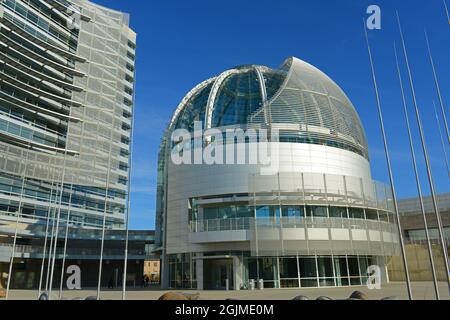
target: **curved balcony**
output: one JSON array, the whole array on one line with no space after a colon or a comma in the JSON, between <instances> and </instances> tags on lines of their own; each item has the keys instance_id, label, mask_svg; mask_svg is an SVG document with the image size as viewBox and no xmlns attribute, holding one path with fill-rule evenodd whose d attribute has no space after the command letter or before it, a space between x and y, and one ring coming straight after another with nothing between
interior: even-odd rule
<instances>
[{"instance_id":1,"label":"curved balcony","mask_svg":"<svg viewBox=\"0 0 450 320\"><path fill-rule=\"evenodd\" d=\"M6 27L10 28L10 32L12 32L21 37L27 40L53 52L60 55L83 63L87 61L86 59L70 52L70 51L58 47L54 45L47 41L44 41L38 37L18 27L15 23L11 21L7 18L4 17L0 19Z\"/></svg>"},{"instance_id":2,"label":"curved balcony","mask_svg":"<svg viewBox=\"0 0 450 320\"><path fill-rule=\"evenodd\" d=\"M54 94L38 89L33 86L24 83L4 73L0 72L0 82L4 82L12 87L17 88L23 91L32 93L39 97L45 97L49 99L60 103L64 103L70 106L76 107L80 107L84 106L80 103L70 99L64 98Z\"/></svg>"},{"instance_id":3,"label":"curved balcony","mask_svg":"<svg viewBox=\"0 0 450 320\"><path fill-rule=\"evenodd\" d=\"M76 86L68 82L62 81L41 72L37 71L34 69L21 63L16 60L12 59L2 52L0 52L0 58L1 58L0 62L8 65L12 68L19 70L25 74L34 76L40 79L43 79L55 85L75 91L79 92L83 91L83 87Z\"/></svg>"},{"instance_id":4,"label":"curved balcony","mask_svg":"<svg viewBox=\"0 0 450 320\"><path fill-rule=\"evenodd\" d=\"M67 12L67 10L71 8L72 4L67 1L61 0L44 0L42 1L48 4L53 8L57 10L61 13L63 12ZM80 12L80 17L83 21L87 22L91 21L91 18L85 15Z\"/></svg>"},{"instance_id":5,"label":"curved balcony","mask_svg":"<svg viewBox=\"0 0 450 320\"><path fill-rule=\"evenodd\" d=\"M0 141L5 141L10 144L30 149L39 150L43 150L49 152L63 153L67 153L67 155L79 155L79 153L75 151L51 146L35 142L31 140L23 138L19 136L7 133L3 131L0 131Z\"/></svg>"},{"instance_id":6,"label":"curved balcony","mask_svg":"<svg viewBox=\"0 0 450 320\"><path fill-rule=\"evenodd\" d=\"M32 104L0 91L0 101L3 100L14 104L23 108L54 117L58 119L76 122L81 122L83 121L79 118L73 117L60 113L43 108L40 107Z\"/></svg>"},{"instance_id":7,"label":"curved balcony","mask_svg":"<svg viewBox=\"0 0 450 320\"><path fill-rule=\"evenodd\" d=\"M313 252L327 254L353 254L394 255L398 249L398 239L396 225L388 222L359 219L327 218L320 218L302 217L300 218L252 218L218 219L194 221L190 223L189 241L196 244L207 245L216 243L240 243L247 242L253 255L259 256L310 254Z\"/></svg>"},{"instance_id":8,"label":"curved balcony","mask_svg":"<svg viewBox=\"0 0 450 320\"><path fill-rule=\"evenodd\" d=\"M84 77L85 74L75 69L56 62L45 57L25 47L8 37L4 33L0 33L0 38L3 43L0 43L4 48L4 50L10 48L14 49L14 51L18 53L24 57L29 59L31 58L45 65L48 65L61 72L71 75L80 77Z\"/></svg>"}]
</instances>

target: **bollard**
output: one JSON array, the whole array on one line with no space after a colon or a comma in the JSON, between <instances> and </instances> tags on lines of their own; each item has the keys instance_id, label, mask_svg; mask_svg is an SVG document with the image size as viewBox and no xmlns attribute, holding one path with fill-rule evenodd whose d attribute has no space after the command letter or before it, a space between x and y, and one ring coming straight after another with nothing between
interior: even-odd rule
<instances>
[{"instance_id":1,"label":"bollard","mask_svg":"<svg viewBox=\"0 0 450 320\"><path fill-rule=\"evenodd\" d=\"M254 279L250 279L249 282L249 290L253 291L255 288L255 281Z\"/></svg>"},{"instance_id":2,"label":"bollard","mask_svg":"<svg viewBox=\"0 0 450 320\"><path fill-rule=\"evenodd\" d=\"M258 290L264 290L264 281L263 279L259 279L258 282Z\"/></svg>"}]
</instances>

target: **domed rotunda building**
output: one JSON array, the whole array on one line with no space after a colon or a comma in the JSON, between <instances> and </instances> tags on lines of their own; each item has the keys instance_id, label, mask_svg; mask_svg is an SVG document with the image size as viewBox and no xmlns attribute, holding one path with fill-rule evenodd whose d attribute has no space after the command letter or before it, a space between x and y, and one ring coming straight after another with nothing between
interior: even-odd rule
<instances>
[{"instance_id":1,"label":"domed rotunda building","mask_svg":"<svg viewBox=\"0 0 450 320\"><path fill-rule=\"evenodd\" d=\"M314 66L293 57L288 59L277 69L256 65L246 65L233 68L199 84L186 95L175 111L162 140L158 165L156 228L156 244L162 260L162 286L166 288L221 289L237 290L250 288L255 283L268 288L325 287L365 285L367 280L367 267L374 265L380 266L383 281L386 281L386 265L390 257L398 254L398 238L391 201L392 196L388 187L372 180L365 132L354 106L337 84ZM224 134L229 130L277 132L277 139L270 138L268 144L278 149L278 171L270 175L261 174L262 164L245 162L238 164L174 163L171 156L180 141L174 141L173 134L178 128L192 134L200 121L204 130L215 129ZM263 143L248 136L243 139L232 140L234 150L245 150L248 158L252 151L250 145ZM188 142L194 152L211 144L211 137L201 137L200 144Z\"/></svg>"}]
</instances>

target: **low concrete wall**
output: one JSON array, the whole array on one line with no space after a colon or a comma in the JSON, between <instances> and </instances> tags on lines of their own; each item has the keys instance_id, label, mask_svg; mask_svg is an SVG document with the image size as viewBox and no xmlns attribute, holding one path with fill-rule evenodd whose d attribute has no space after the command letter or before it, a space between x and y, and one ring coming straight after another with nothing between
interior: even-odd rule
<instances>
[{"instance_id":1,"label":"low concrete wall","mask_svg":"<svg viewBox=\"0 0 450 320\"><path fill-rule=\"evenodd\" d=\"M407 260L411 281L432 281L432 276L428 252L427 245L406 245L406 250ZM388 263L388 272L390 281L404 281L405 279L402 257L392 257ZM439 281L447 281L447 278L444 261L441 250L439 245L433 245L433 254L436 272Z\"/></svg>"}]
</instances>

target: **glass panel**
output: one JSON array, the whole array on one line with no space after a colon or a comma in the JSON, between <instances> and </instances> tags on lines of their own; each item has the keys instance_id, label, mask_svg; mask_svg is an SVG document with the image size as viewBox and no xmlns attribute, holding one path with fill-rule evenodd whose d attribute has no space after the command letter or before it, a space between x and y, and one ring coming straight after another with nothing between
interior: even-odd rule
<instances>
[{"instance_id":1,"label":"glass panel","mask_svg":"<svg viewBox=\"0 0 450 320\"><path fill-rule=\"evenodd\" d=\"M243 70L241 73L232 75L226 79L220 88L216 98L212 121L213 127L218 127L230 125L246 123L248 116L260 109L262 106L262 99L260 86L257 73L251 69L247 71Z\"/></svg>"},{"instance_id":2,"label":"glass panel","mask_svg":"<svg viewBox=\"0 0 450 320\"><path fill-rule=\"evenodd\" d=\"M378 212L376 210L368 209L366 211L366 216L368 220L378 220Z\"/></svg>"},{"instance_id":3,"label":"glass panel","mask_svg":"<svg viewBox=\"0 0 450 320\"><path fill-rule=\"evenodd\" d=\"M344 207L331 207L330 206L329 211L330 218L347 218L347 209Z\"/></svg>"},{"instance_id":4,"label":"glass panel","mask_svg":"<svg viewBox=\"0 0 450 320\"><path fill-rule=\"evenodd\" d=\"M313 277L315 278L317 277L316 266L316 259L313 257L309 258L300 258L300 272L301 278L309 278Z\"/></svg>"},{"instance_id":5,"label":"glass panel","mask_svg":"<svg viewBox=\"0 0 450 320\"><path fill-rule=\"evenodd\" d=\"M319 286L322 287L334 287L335 285L335 279L333 278L320 278L319 281Z\"/></svg>"},{"instance_id":6,"label":"glass panel","mask_svg":"<svg viewBox=\"0 0 450 320\"><path fill-rule=\"evenodd\" d=\"M282 216L285 217L302 217L304 216L303 212L303 208L290 206L283 206L282 209Z\"/></svg>"},{"instance_id":7,"label":"glass panel","mask_svg":"<svg viewBox=\"0 0 450 320\"><path fill-rule=\"evenodd\" d=\"M319 277L324 277L322 278L329 277L334 277L333 272L333 270L332 259L327 257L318 257L317 259L318 267Z\"/></svg>"},{"instance_id":8,"label":"glass panel","mask_svg":"<svg viewBox=\"0 0 450 320\"><path fill-rule=\"evenodd\" d=\"M239 218L249 217L253 217L254 213L253 208L251 208L247 206L236 206L236 217Z\"/></svg>"},{"instance_id":9,"label":"glass panel","mask_svg":"<svg viewBox=\"0 0 450 320\"><path fill-rule=\"evenodd\" d=\"M266 218L270 217L270 211L269 206L258 206L256 209L256 217L259 218Z\"/></svg>"},{"instance_id":10,"label":"glass panel","mask_svg":"<svg viewBox=\"0 0 450 320\"><path fill-rule=\"evenodd\" d=\"M258 206L256 209L256 217L259 218L278 218L280 209L278 206Z\"/></svg>"},{"instance_id":11,"label":"glass panel","mask_svg":"<svg viewBox=\"0 0 450 320\"><path fill-rule=\"evenodd\" d=\"M280 258L280 278L283 279L291 279L293 278L298 279L297 258ZM298 287L298 282L297 285Z\"/></svg>"},{"instance_id":12,"label":"glass panel","mask_svg":"<svg viewBox=\"0 0 450 320\"><path fill-rule=\"evenodd\" d=\"M348 273L347 265L347 261L346 257L334 257L334 264L336 280L336 285L339 286L345 286L349 284Z\"/></svg>"},{"instance_id":13,"label":"glass panel","mask_svg":"<svg viewBox=\"0 0 450 320\"><path fill-rule=\"evenodd\" d=\"M203 211L204 218L205 220L212 219L217 219L218 217L218 208L212 207L214 208L204 208Z\"/></svg>"},{"instance_id":14,"label":"glass panel","mask_svg":"<svg viewBox=\"0 0 450 320\"><path fill-rule=\"evenodd\" d=\"M278 274L277 269L277 259L275 258L261 258L259 261L259 278L265 280L276 280L276 274Z\"/></svg>"},{"instance_id":15,"label":"glass panel","mask_svg":"<svg viewBox=\"0 0 450 320\"><path fill-rule=\"evenodd\" d=\"M257 271L257 259L252 258L248 258L247 261L247 280L254 279L252 280L256 280L258 278Z\"/></svg>"},{"instance_id":16,"label":"glass panel","mask_svg":"<svg viewBox=\"0 0 450 320\"><path fill-rule=\"evenodd\" d=\"M359 257L359 261L360 275L362 276L366 276L367 274L367 270L368 266L369 266L367 257L363 256L365 257Z\"/></svg>"},{"instance_id":17,"label":"glass panel","mask_svg":"<svg viewBox=\"0 0 450 320\"><path fill-rule=\"evenodd\" d=\"M359 208L350 208L349 210L350 218L357 219L364 219L364 210Z\"/></svg>"},{"instance_id":18,"label":"glass panel","mask_svg":"<svg viewBox=\"0 0 450 320\"><path fill-rule=\"evenodd\" d=\"M225 219L232 218L235 216L234 209L233 211L231 207L219 207L218 210L218 219Z\"/></svg>"},{"instance_id":19,"label":"glass panel","mask_svg":"<svg viewBox=\"0 0 450 320\"><path fill-rule=\"evenodd\" d=\"M189 100L182 112L179 115L176 121L176 129L186 129L193 132L194 126L194 121L203 121L205 114L205 110L211 89L213 84L211 83Z\"/></svg>"},{"instance_id":20,"label":"glass panel","mask_svg":"<svg viewBox=\"0 0 450 320\"><path fill-rule=\"evenodd\" d=\"M350 277L360 276L360 274L358 262L358 258L354 257L348 257L348 263L349 273Z\"/></svg>"},{"instance_id":21,"label":"glass panel","mask_svg":"<svg viewBox=\"0 0 450 320\"><path fill-rule=\"evenodd\" d=\"M301 279L301 286L302 288L309 287L316 287L318 286L317 279Z\"/></svg>"},{"instance_id":22,"label":"glass panel","mask_svg":"<svg viewBox=\"0 0 450 320\"><path fill-rule=\"evenodd\" d=\"M327 208L325 207L311 207L312 209L312 213L314 217L322 217L326 218L327 216Z\"/></svg>"}]
</instances>

